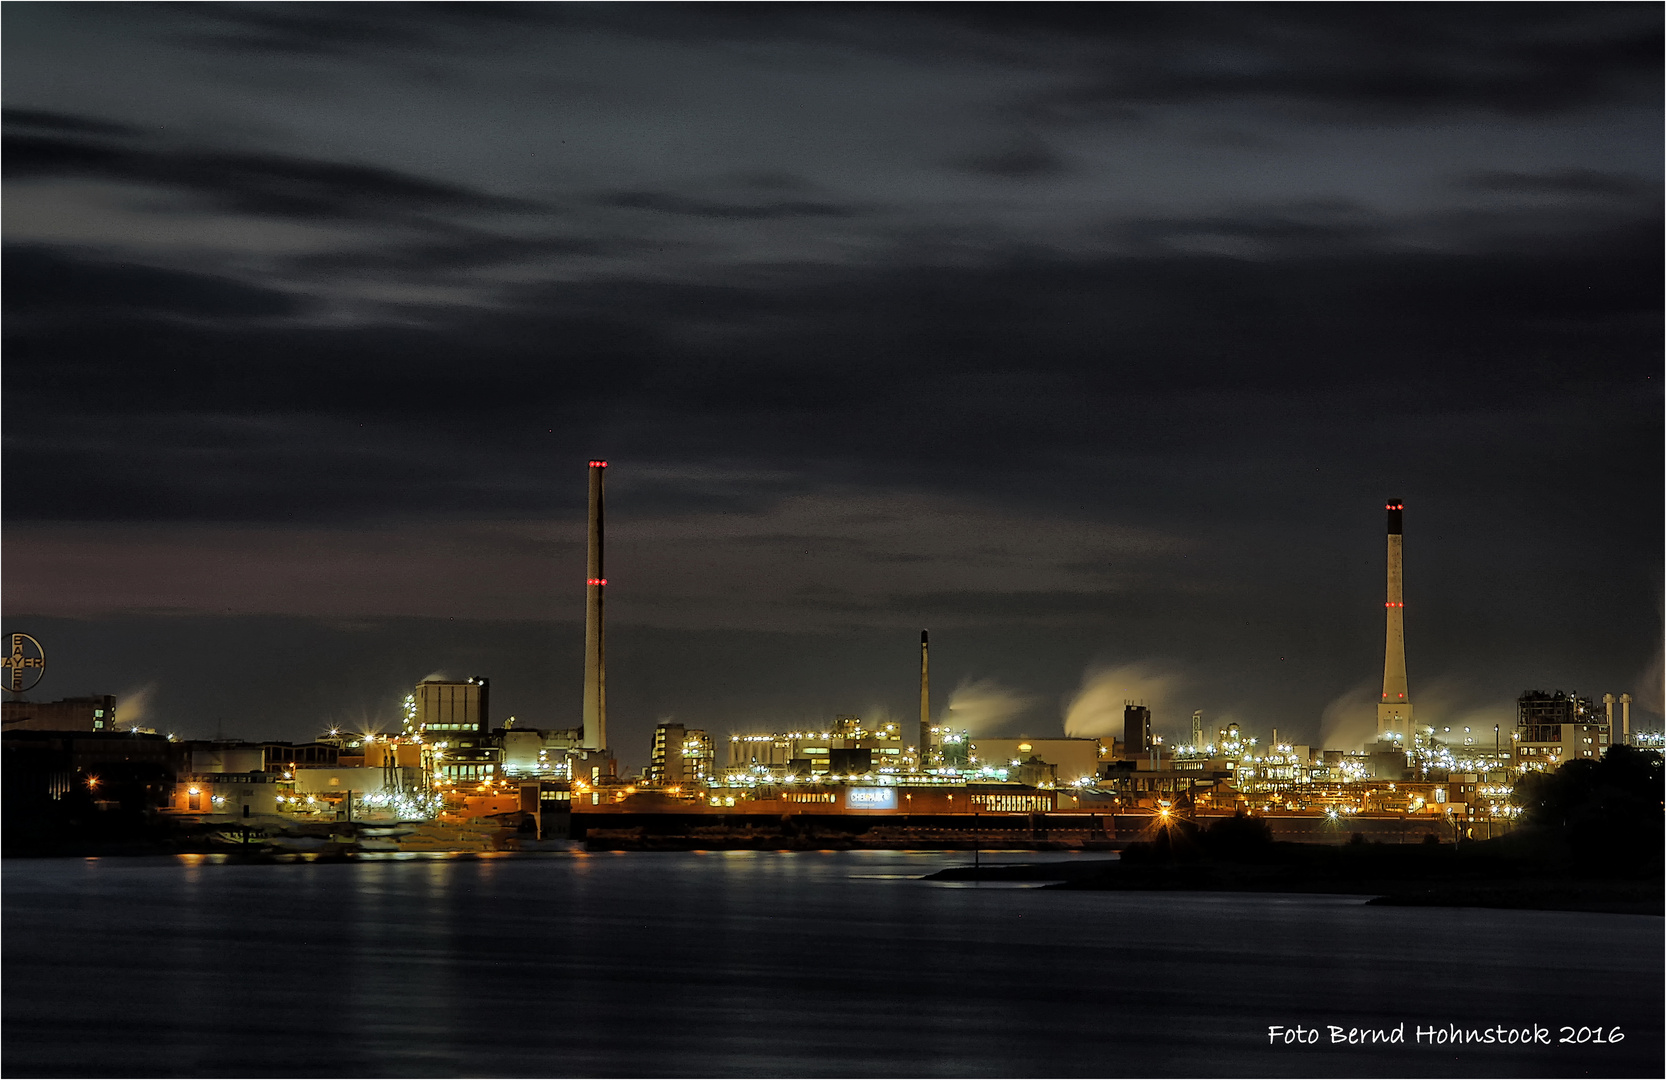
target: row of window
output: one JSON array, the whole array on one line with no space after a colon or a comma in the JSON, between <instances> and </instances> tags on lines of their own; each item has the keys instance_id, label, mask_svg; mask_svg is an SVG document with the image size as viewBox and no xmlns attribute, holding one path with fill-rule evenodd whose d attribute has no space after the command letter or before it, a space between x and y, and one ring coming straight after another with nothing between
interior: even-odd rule
<instances>
[{"instance_id":1,"label":"row of window","mask_svg":"<svg viewBox=\"0 0 1666 1080\"><path fill-rule=\"evenodd\" d=\"M972 796L973 803L986 809L1001 812L1026 812L1047 811L1053 809L1051 796L1034 795L982 794Z\"/></svg>"}]
</instances>

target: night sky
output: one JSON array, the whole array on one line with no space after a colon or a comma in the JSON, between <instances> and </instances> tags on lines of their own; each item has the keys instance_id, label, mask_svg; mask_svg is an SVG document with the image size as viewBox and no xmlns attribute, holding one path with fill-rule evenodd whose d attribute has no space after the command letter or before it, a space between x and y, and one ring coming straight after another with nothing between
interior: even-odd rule
<instances>
[{"instance_id":1,"label":"night sky","mask_svg":"<svg viewBox=\"0 0 1666 1080\"><path fill-rule=\"evenodd\" d=\"M1151 702L1158 732L1188 731L1191 713L1341 746L1364 736L1382 677L1383 502L1405 499L1408 665L1420 721L1509 725L1525 688L1633 693L1644 724L1662 712L1661 13L1659 5L929 6L9 5L4 6L4 627L41 638L49 667L33 698L124 694L124 718L184 735L307 738L333 724L393 726L400 698L426 674L492 677L494 721L576 726L581 704L586 461L609 459L609 729L623 765L645 764L651 725L666 717L722 732L914 713L919 629L932 630L935 703L954 722L985 732L1102 734L1130 696Z\"/></svg>"}]
</instances>

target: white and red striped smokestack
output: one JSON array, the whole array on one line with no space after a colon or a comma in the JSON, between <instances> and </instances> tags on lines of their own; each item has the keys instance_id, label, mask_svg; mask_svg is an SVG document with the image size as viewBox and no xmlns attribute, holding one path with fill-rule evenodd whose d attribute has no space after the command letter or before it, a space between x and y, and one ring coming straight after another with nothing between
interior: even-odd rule
<instances>
[{"instance_id":1,"label":"white and red striped smokestack","mask_svg":"<svg viewBox=\"0 0 1666 1080\"><path fill-rule=\"evenodd\" d=\"M591 460L589 464L589 518L585 663L583 718L583 747L595 750L606 750L606 706L604 596L606 583L603 553L604 518L604 473L608 463L604 460Z\"/></svg>"},{"instance_id":2,"label":"white and red striped smokestack","mask_svg":"<svg viewBox=\"0 0 1666 1080\"><path fill-rule=\"evenodd\" d=\"M930 765L931 731L929 689L928 635L927 630L922 630L920 645L920 725L919 768L923 771Z\"/></svg>"},{"instance_id":3,"label":"white and red striped smokestack","mask_svg":"<svg viewBox=\"0 0 1666 1080\"><path fill-rule=\"evenodd\" d=\"M1404 639L1404 603L1402 557L1402 527L1403 501L1391 498L1387 504L1387 564L1385 661L1382 696L1378 712L1378 738L1397 737L1408 750L1412 745L1412 707L1409 696Z\"/></svg>"}]
</instances>

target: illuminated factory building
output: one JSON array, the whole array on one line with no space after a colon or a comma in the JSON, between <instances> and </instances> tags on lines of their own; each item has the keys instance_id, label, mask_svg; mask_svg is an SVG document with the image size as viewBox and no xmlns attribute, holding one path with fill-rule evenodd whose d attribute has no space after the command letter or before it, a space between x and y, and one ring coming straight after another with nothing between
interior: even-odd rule
<instances>
[{"instance_id":1,"label":"illuminated factory building","mask_svg":"<svg viewBox=\"0 0 1666 1080\"><path fill-rule=\"evenodd\" d=\"M483 677L471 677L460 683L429 678L415 688L406 734L417 735L437 752L436 772L443 782L472 784L494 780L501 766L501 747L492 739L489 721L489 681Z\"/></svg>"},{"instance_id":2,"label":"illuminated factory building","mask_svg":"<svg viewBox=\"0 0 1666 1080\"><path fill-rule=\"evenodd\" d=\"M713 747L711 739L705 731L673 723L664 723L656 727L650 764L645 780L650 785L663 788L680 788L688 785L703 786L710 783L714 774Z\"/></svg>"},{"instance_id":3,"label":"illuminated factory building","mask_svg":"<svg viewBox=\"0 0 1666 1080\"><path fill-rule=\"evenodd\" d=\"M1553 769L1568 761L1600 758L1610 744L1613 735L1611 711L1600 711L1590 699L1560 693L1548 694L1530 690L1518 699L1518 723L1512 739L1514 764L1521 769Z\"/></svg>"},{"instance_id":4,"label":"illuminated factory building","mask_svg":"<svg viewBox=\"0 0 1666 1080\"><path fill-rule=\"evenodd\" d=\"M4 731L38 730L43 731L102 731L115 729L115 698L111 694L67 699L51 702L7 701L0 704Z\"/></svg>"}]
</instances>

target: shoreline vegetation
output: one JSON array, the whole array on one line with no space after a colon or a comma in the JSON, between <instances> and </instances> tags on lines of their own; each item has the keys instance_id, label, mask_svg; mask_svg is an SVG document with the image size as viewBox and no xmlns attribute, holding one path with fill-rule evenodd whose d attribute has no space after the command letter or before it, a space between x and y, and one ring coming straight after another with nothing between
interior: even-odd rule
<instances>
[{"instance_id":1,"label":"shoreline vegetation","mask_svg":"<svg viewBox=\"0 0 1666 1080\"><path fill-rule=\"evenodd\" d=\"M1182 817L1158 824L1151 838L1127 845L1117 861L1079 861L1066 872L1050 865L960 866L933 875L940 880L1036 881L1046 888L1089 890L1326 893L1370 896L1371 905L1510 908L1666 915L1666 882L1659 754L1612 753L1601 763L1581 762L1524 779L1516 791L1523 813L1522 827L1500 838L1444 844L1432 836L1410 846L1368 842L1358 832L1341 846L1276 842L1265 820L1241 813L1204 827Z\"/></svg>"},{"instance_id":2,"label":"shoreline vegetation","mask_svg":"<svg viewBox=\"0 0 1666 1080\"><path fill-rule=\"evenodd\" d=\"M1275 842L1265 820L1240 813L1204 827L1182 818L1158 824L1151 839L1129 844L1116 862L1078 863L1066 874L1051 866L955 867L933 875L942 880L1032 880L1057 889L1331 893L1372 896L1368 903L1384 906L1430 906L1585 911L1661 916L1666 913L1666 840L1661 754L1615 745L1599 761L1572 761L1551 772L1530 772L1520 780L1510 798L1521 811L1521 828L1499 838L1446 844L1431 836L1412 846L1369 843L1357 832L1342 846Z\"/></svg>"}]
</instances>

